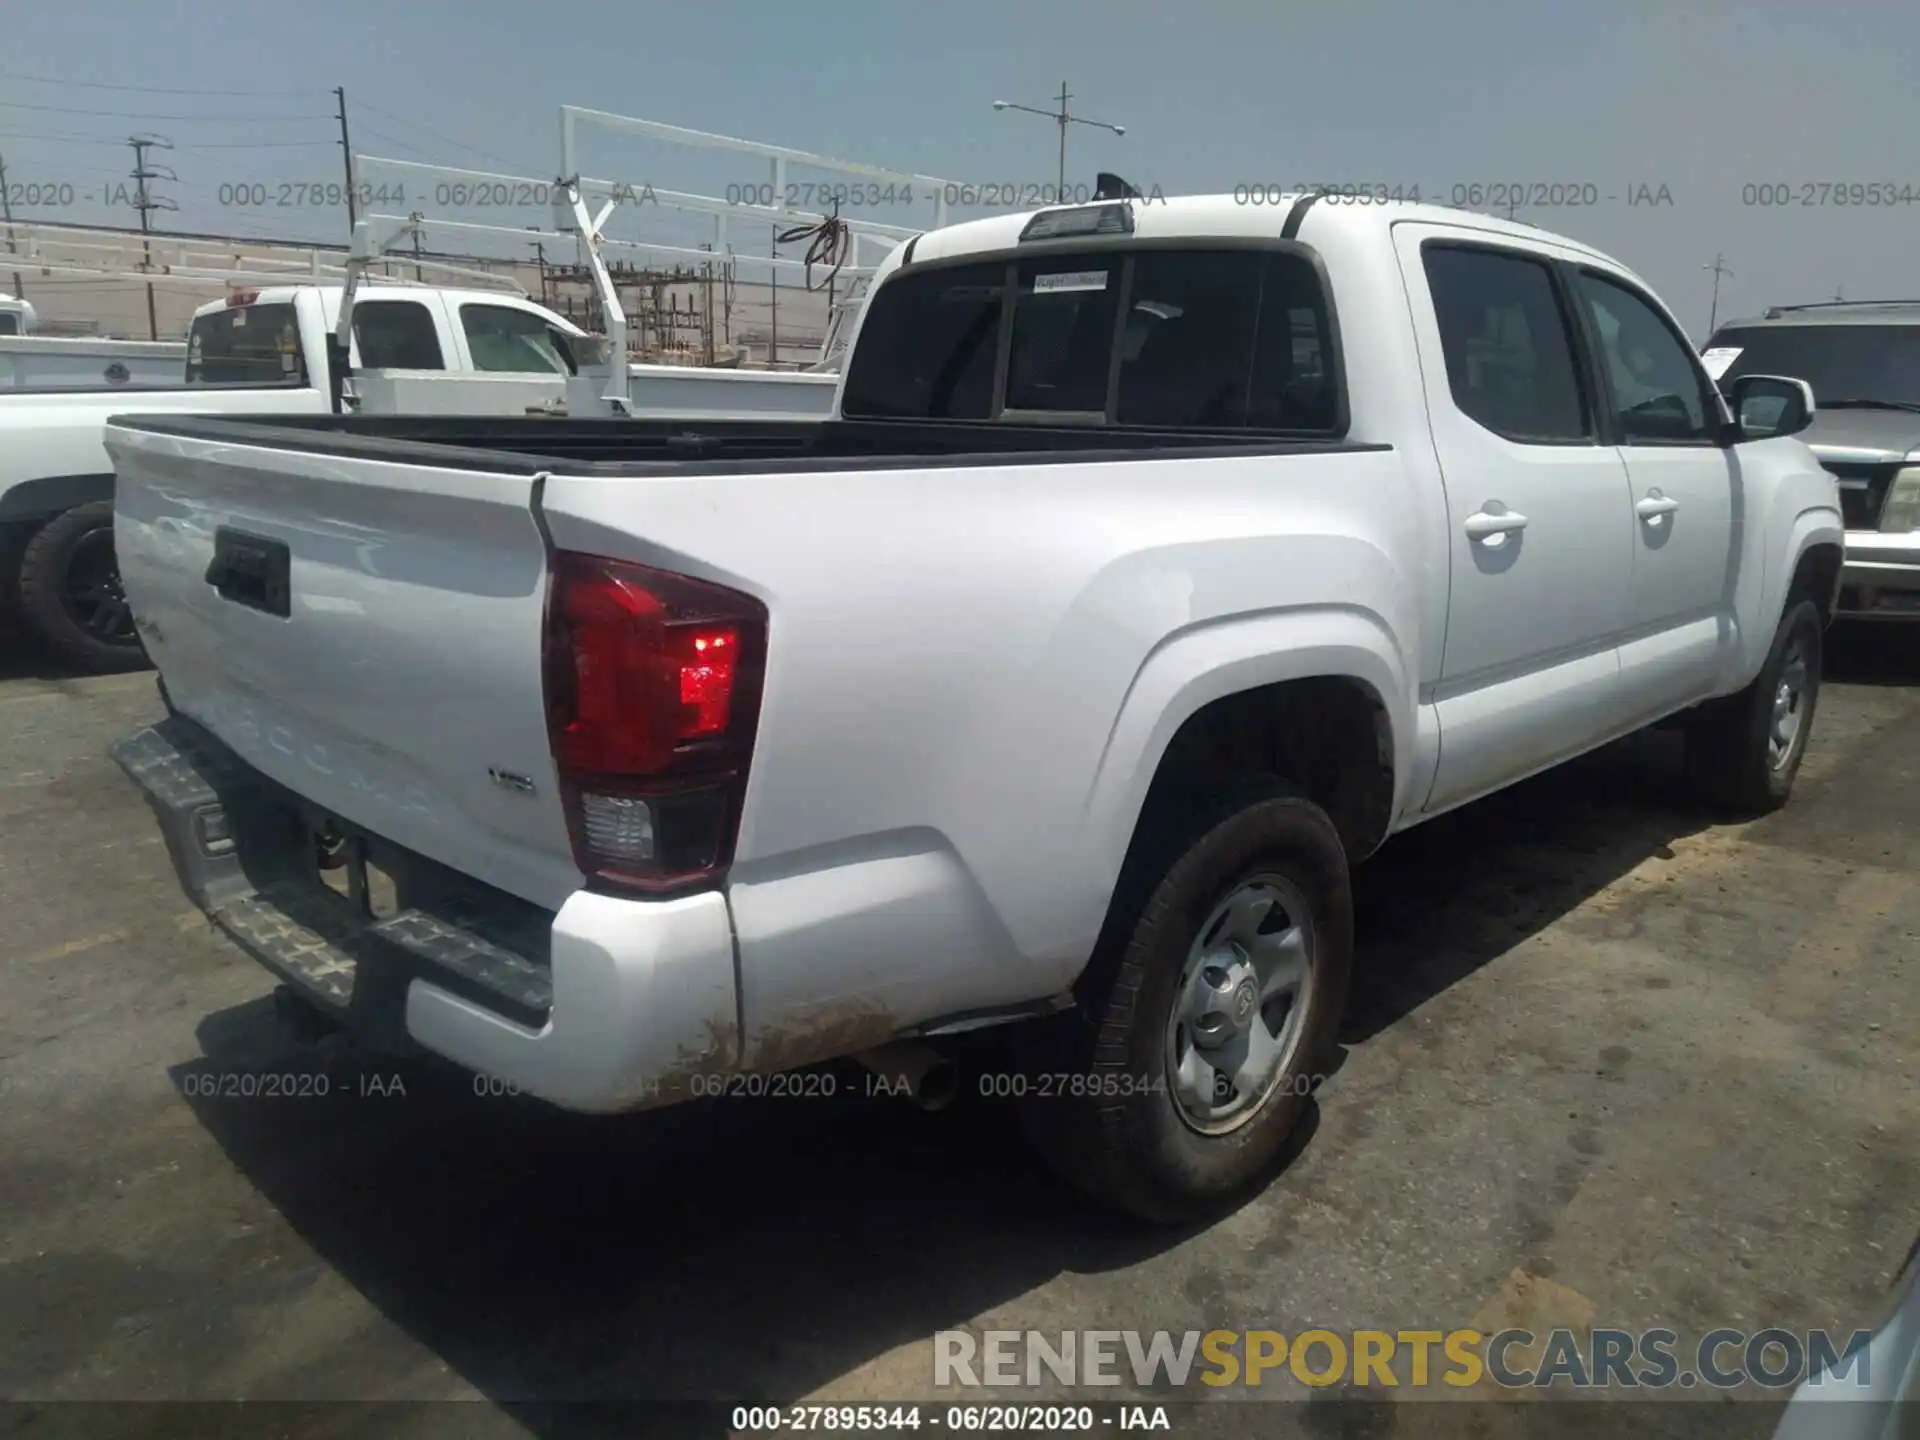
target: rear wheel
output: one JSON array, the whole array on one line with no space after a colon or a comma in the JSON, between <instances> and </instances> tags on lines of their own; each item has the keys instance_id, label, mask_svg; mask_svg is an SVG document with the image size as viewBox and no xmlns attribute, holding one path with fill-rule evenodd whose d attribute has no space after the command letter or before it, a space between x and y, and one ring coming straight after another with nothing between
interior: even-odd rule
<instances>
[{"instance_id":1,"label":"rear wheel","mask_svg":"<svg viewBox=\"0 0 1920 1440\"><path fill-rule=\"evenodd\" d=\"M0 624L13 625L19 612L18 583L21 556L32 533L32 526L20 524L0 524Z\"/></svg>"},{"instance_id":2,"label":"rear wheel","mask_svg":"<svg viewBox=\"0 0 1920 1440\"><path fill-rule=\"evenodd\" d=\"M1818 697L1823 656L1823 620L1818 608L1810 598L1791 602L1780 621L1765 663L1753 683L1741 691L1702 707L1690 718L1686 732L1685 759L1689 780L1704 799L1736 813L1758 816L1786 804L1808 743Z\"/></svg>"},{"instance_id":3,"label":"rear wheel","mask_svg":"<svg viewBox=\"0 0 1920 1440\"><path fill-rule=\"evenodd\" d=\"M147 663L121 582L114 550L113 502L102 500L74 507L42 525L28 542L20 562L19 593L21 607L32 629L56 655L88 673L107 673L140 668Z\"/></svg>"},{"instance_id":4,"label":"rear wheel","mask_svg":"<svg viewBox=\"0 0 1920 1440\"><path fill-rule=\"evenodd\" d=\"M1289 794L1266 792L1183 828L1173 859L1122 894L1089 974L1098 978L1072 1028L1063 1074L1026 1102L1029 1129L1055 1167L1096 1199L1142 1218L1177 1223L1237 1197L1268 1175L1306 1112L1312 1091L1329 1066L1348 988L1352 953L1352 912L1344 847L1321 808Z\"/></svg>"}]
</instances>

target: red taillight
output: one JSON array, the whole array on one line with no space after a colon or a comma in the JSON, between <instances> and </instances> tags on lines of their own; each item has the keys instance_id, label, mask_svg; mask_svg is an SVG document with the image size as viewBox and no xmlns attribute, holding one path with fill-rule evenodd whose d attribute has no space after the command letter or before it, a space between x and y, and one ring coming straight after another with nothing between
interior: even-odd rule
<instances>
[{"instance_id":1,"label":"red taillight","mask_svg":"<svg viewBox=\"0 0 1920 1440\"><path fill-rule=\"evenodd\" d=\"M237 290L230 293L226 301L227 308L237 308L249 306L256 302L259 296L259 290Z\"/></svg>"},{"instance_id":2,"label":"red taillight","mask_svg":"<svg viewBox=\"0 0 1920 1440\"><path fill-rule=\"evenodd\" d=\"M722 733L726 729L737 670L740 637L735 627L723 627L688 635L687 652L682 658L679 673L680 698L690 736Z\"/></svg>"},{"instance_id":3,"label":"red taillight","mask_svg":"<svg viewBox=\"0 0 1920 1440\"><path fill-rule=\"evenodd\" d=\"M729 861L758 710L767 629L766 609L751 596L679 575L610 559L564 552L555 557L549 604L546 667L550 734L577 859L588 876L622 886L656 891L711 880Z\"/></svg>"}]
</instances>

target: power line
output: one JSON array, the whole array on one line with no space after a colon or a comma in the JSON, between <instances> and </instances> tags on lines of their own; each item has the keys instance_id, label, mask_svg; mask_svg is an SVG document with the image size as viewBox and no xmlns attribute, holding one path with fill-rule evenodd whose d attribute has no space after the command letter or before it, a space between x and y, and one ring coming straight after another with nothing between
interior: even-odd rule
<instances>
[{"instance_id":1,"label":"power line","mask_svg":"<svg viewBox=\"0 0 1920 1440\"><path fill-rule=\"evenodd\" d=\"M310 140L306 141L264 142L192 142L176 148L185 150L216 149L312 148L331 148L338 143L333 140Z\"/></svg>"},{"instance_id":2,"label":"power line","mask_svg":"<svg viewBox=\"0 0 1920 1440\"><path fill-rule=\"evenodd\" d=\"M182 89L115 84L103 82L91 82L35 76L9 70L0 70L0 77L22 82L70 88L84 88L135 93L199 96L240 97L263 97L293 95L318 95L326 92L307 90L246 90Z\"/></svg>"},{"instance_id":3,"label":"power line","mask_svg":"<svg viewBox=\"0 0 1920 1440\"><path fill-rule=\"evenodd\" d=\"M331 140L308 140L302 141L208 142L192 142L175 148L187 151L210 149L262 149L332 147L339 142ZM22 139L54 144L69 144L101 146L118 149L124 147L125 141L101 137L59 136L28 132L0 131L0 138Z\"/></svg>"},{"instance_id":4,"label":"power line","mask_svg":"<svg viewBox=\"0 0 1920 1440\"><path fill-rule=\"evenodd\" d=\"M427 153L410 143L389 135L361 121L358 129L362 135L377 139L418 156L423 156Z\"/></svg>"},{"instance_id":5,"label":"power line","mask_svg":"<svg viewBox=\"0 0 1920 1440\"><path fill-rule=\"evenodd\" d=\"M334 118L327 115L258 116L188 115L124 112L43 105L24 102L0 101L0 108L23 109L51 113L92 116L97 118L159 120L211 123L304 123L312 120Z\"/></svg>"},{"instance_id":6,"label":"power line","mask_svg":"<svg viewBox=\"0 0 1920 1440\"><path fill-rule=\"evenodd\" d=\"M357 109L369 111L428 136L441 143L488 160L496 164L512 168L512 163L498 156L443 135L415 121L372 105L357 99L355 103ZM389 143L403 143L389 138ZM363 122L361 129L366 129Z\"/></svg>"},{"instance_id":7,"label":"power line","mask_svg":"<svg viewBox=\"0 0 1920 1440\"><path fill-rule=\"evenodd\" d=\"M32 222L43 231L66 230L127 235L135 238L147 233L153 240L186 240L288 247L304 250L318 250L348 254L349 248L339 242L285 237L236 235L230 232L209 232L178 230L154 230L146 233L135 227L45 220ZM440 252L428 252L438 257Z\"/></svg>"},{"instance_id":8,"label":"power line","mask_svg":"<svg viewBox=\"0 0 1920 1440\"><path fill-rule=\"evenodd\" d=\"M120 178L125 177L126 172L116 167L81 164L63 160L58 162L58 169L62 174L79 172L111 175Z\"/></svg>"},{"instance_id":9,"label":"power line","mask_svg":"<svg viewBox=\"0 0 1920 1440\"><path fill-rule=\"evenodd\" d=\"M121 140L93 137L50 135L27 132L0 131L0 138L23 139L58 144L76 144L106 146L120 148L125 142Z\"/></svg>"}]
</instances>

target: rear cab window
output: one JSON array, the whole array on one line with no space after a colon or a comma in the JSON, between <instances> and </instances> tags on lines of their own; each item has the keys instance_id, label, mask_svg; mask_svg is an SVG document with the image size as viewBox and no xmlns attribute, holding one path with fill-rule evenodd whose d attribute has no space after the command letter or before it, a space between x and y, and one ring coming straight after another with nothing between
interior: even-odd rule
<instances>
[{"instance_id":1,"label":"rear cab window","mask_svg":"<svg viewBox=\"0 0 1920 1440\"><path fill-rule=\"evenodd\" d=\"M1322 274L1307 250L1288 241L1257 246L1185 241L938 265L897 273L875 291L851 355L841 408L846 417L1098 424L1123 428L1265 430L1330 438L1346 431L1332 315Z\"/></svg>"},{"instance_id":2,"label":"rear cab window","mask_svg":"<svg viewBox=\"0 0 1920 1440\"><path fill-rule=\"evenodd\" d=\"M308 384L308 373L300 342L298 315L293 302L230 306L195 317L189 331L185 378L187 384Z\"/></svg>"},{"instance_id":3,"label":"rear cab window","mask_svg":"<svg viewBox=\"0 0 1920 1440\"><path fill-rule=\"evenodd\" d=\"M850 360L843 412L877 418L986 420L993 411L998 341L1006 298L1005 264L960 264L898 275L879 286L867 304Z\"/></svg>"},{"instance_id":4,"label":"rear cab window","mask_svg":"<svg viewBox=\"0 0 1920 1440\"><path fill-rule=\"evenodd\" d=\"M1116 257L1096 263L1086 260L1025 261L1018 265L1003 412L1043 412L1043 419L1072 414L1104 420L1123 262Z\"/></svg>"}]
</instances>

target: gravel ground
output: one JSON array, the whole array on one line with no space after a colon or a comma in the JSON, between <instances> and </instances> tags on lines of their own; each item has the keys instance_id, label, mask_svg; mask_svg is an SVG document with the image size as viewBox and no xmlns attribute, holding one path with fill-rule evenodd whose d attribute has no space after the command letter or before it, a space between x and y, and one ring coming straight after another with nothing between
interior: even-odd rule
<instances>
[{"instance_id":1,"label":"gravel ground","mask_svg":"<svg viewBox=\"0 0 1920 1440\"><path fill-rule=\"evenodd\" d=\"M1718 826L1682 802L1666 737L1643 737L1401 837L1359 873L1360 969L1340 1070L1322 1091L1303 1153L1262 1196L1201 1231L1144 1233L1089 1210L1049 1178L1019 1143L1005 1108L976 1098L935 1116L869 1098L714 1102L596 1121L488 1095L451 1071L296 1045L274 1021L269 977L214 934L180 896L154 823L106 747L159 712L151 675L64 678L34 655L0 653L0 1272L0 1389L23 1433L212 1434L208 1413L61 1401L284 1400L273 1434L614 1434L576 1400L932 1400L931 1333L940 1329L1446 1328L1492 1323L1850 1330L1871 1313L1920 1224L1920 885L1920 634L1841 630L1795 802L1751 826ZM1426 1434L1433 1405L1340 1414L1336 1405L1209 1406L1211 1434ZM1778 1403L1719 1404L1709 1434L1765 1434ZM286 1073L325 1077L282 1096L225 1094ZM329 1403L395 1401L378 1413Z\"/></svg>"}]
</instances>

